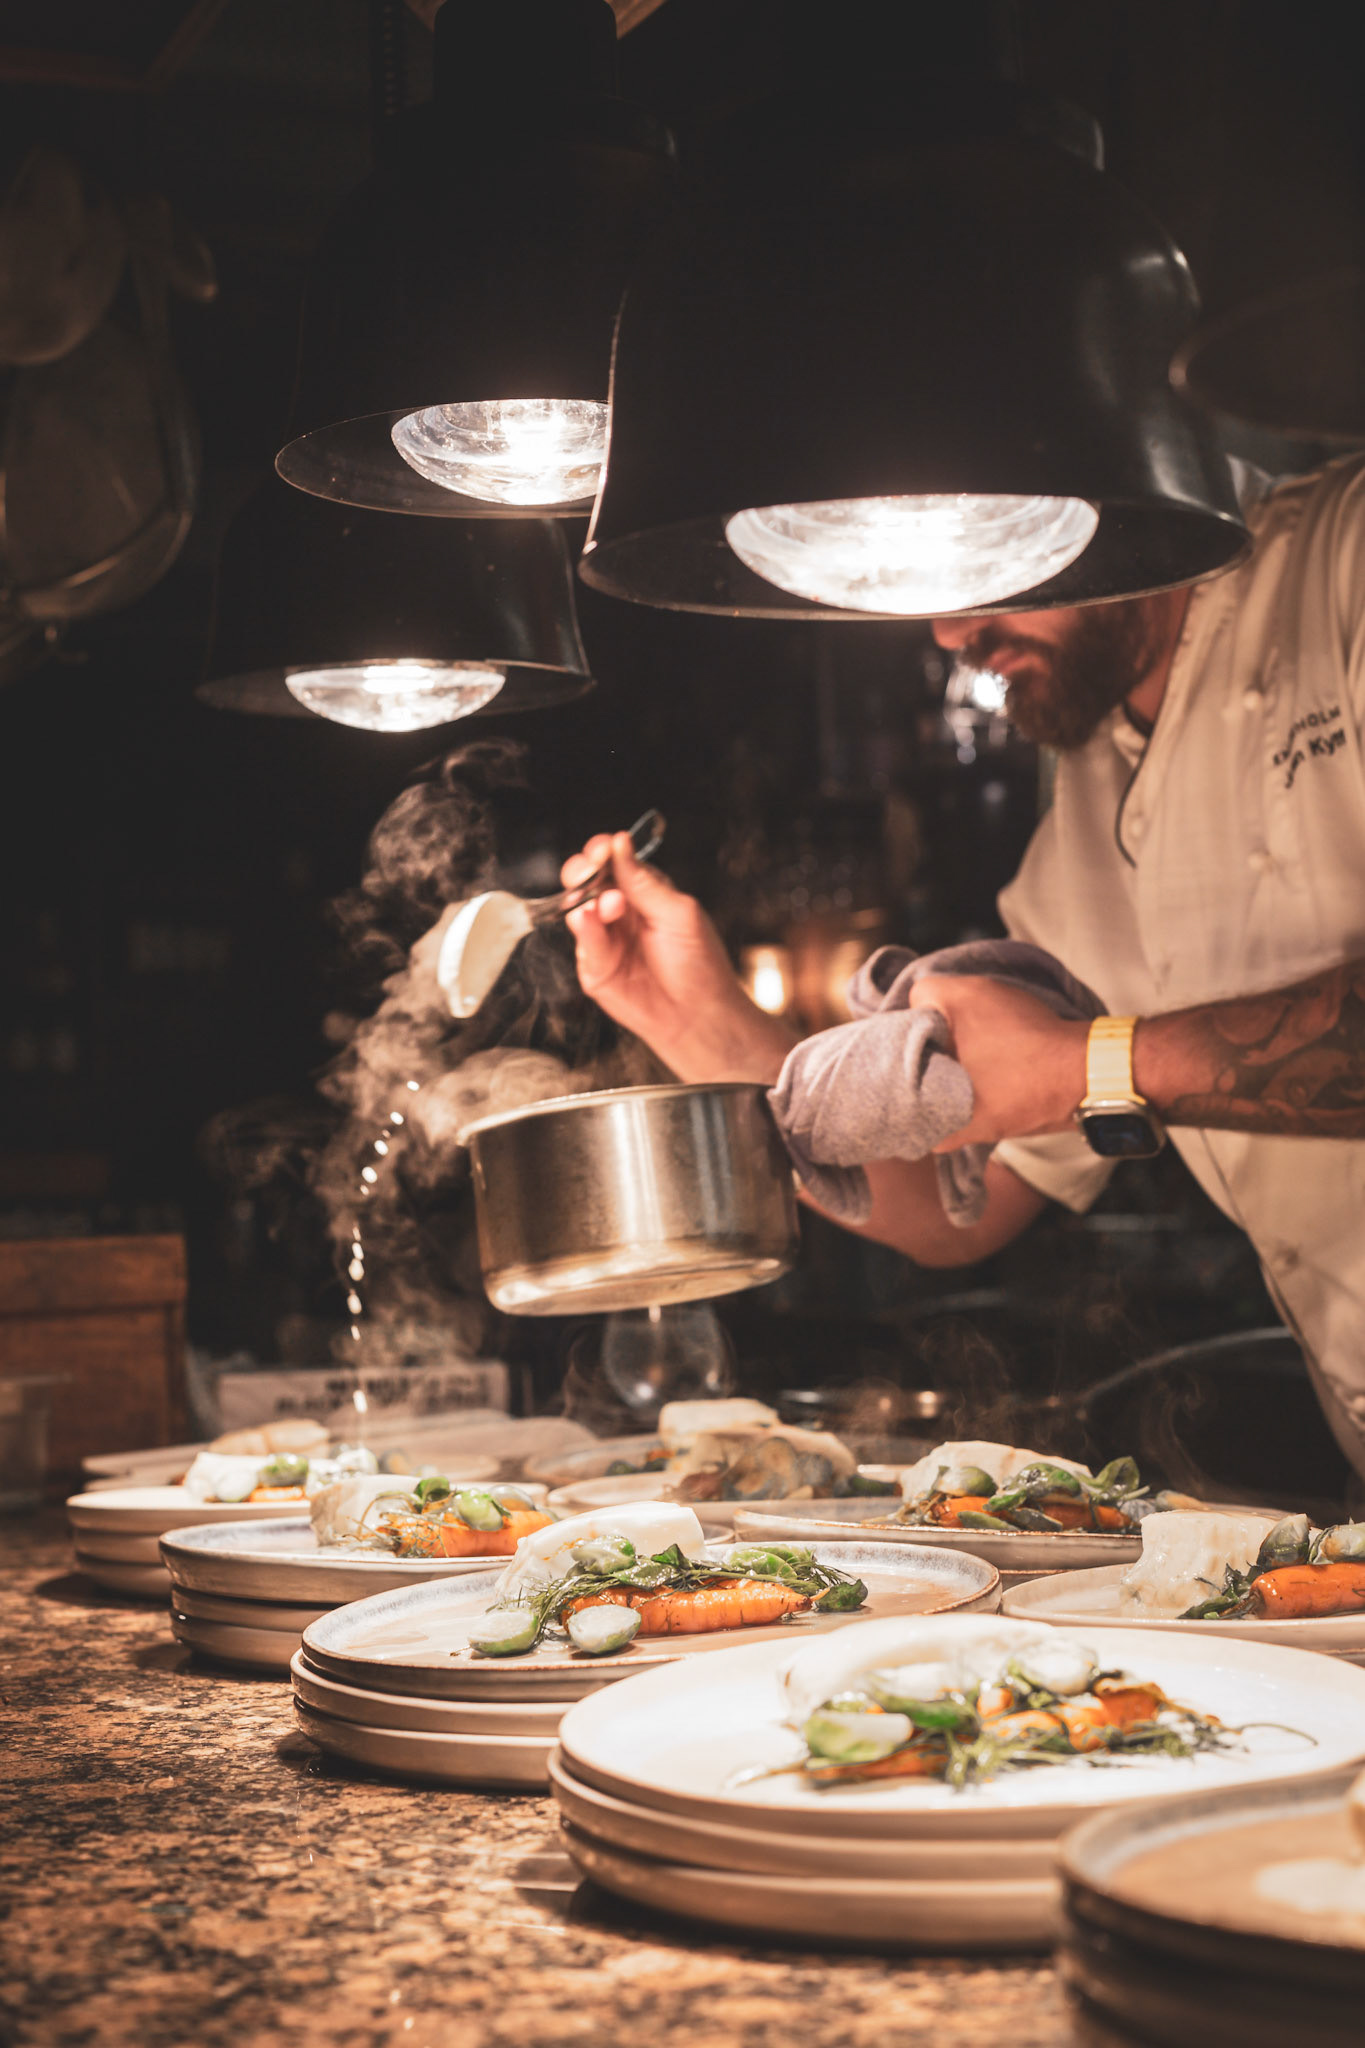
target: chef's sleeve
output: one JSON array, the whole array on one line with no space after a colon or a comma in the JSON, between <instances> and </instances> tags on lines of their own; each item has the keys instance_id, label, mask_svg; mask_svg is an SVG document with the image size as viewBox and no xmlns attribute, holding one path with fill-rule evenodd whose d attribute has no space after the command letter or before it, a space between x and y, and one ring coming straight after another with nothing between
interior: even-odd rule
<instances>
[{"instance_id":1,"label":"chef's sleeve","mask_svg":"<svg viewBox=\"0 0 1365 2048\"><path fill-rule=\"evenodd\" d=\"M1062 1132L1033 1138L1004 1140L996 1146L992 1155L1037 1192L1080 1214L1089 1209L1106 1186L1116 1163L1099 1157L1093 1152L1079 1132Z\"/></svg>"}]
</instances>

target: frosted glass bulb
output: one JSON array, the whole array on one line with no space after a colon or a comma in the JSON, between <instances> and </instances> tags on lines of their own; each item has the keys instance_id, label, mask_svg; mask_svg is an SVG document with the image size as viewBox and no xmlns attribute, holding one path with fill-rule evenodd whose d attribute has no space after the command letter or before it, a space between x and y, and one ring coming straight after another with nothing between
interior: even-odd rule
<instances>
[{"instance_id":1,"label":"frosted glass bulb","mask_svg":"<svg viewBox=\"0 0 1365 2048\"><path fill-rule=\"evenodd\" d=\"M1092 539L1099 512L1085 500L1070 498L942 494L854 499L752 508L733 515L725 528L730 547L756 575L790 593L844 609L931 617L992 602L1033 589L1075 560Z\"/></svg>"},{"instance_id":2,"label":"frosted glass bulb","mask_svg":"<svg viewBox=\"0 0 1365 2048\"><path fill-rule=\"evenodd\" d=\"M595 495L606 455L608 406L604 403L575 400L530 399L470 402L432 407L401 417L390 429L395 447L404 460L427 479L455 493L501 504L544 507L575 503Z\"/></svg>"},{"instance_id":3,"label":"frosted glass bulb","mask_svg":"<svg viewBox=\"0 0 1365 2048\"><path fill-rule=\"evenodd\" d=\"M308 709L335 722L370 731L412 731L446 723L474 713L492 700L503 687L504 675L500 668L480 663L445 663L415 660L387 660L290 671L285 679L290 693Z\"/></svg>"}]
</instances>

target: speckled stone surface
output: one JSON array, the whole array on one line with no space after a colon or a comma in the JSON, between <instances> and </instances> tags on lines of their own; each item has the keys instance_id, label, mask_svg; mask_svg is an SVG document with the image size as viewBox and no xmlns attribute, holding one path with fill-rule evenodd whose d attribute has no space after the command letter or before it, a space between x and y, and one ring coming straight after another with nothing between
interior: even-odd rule
<instances>
[{"instance_id":1,"label":"speckled stone surface","mask_svg":"<svg viewBox=\"0 0 1365 2048\"><path fill-rule=\"evenodd\" d=\"M0 1853L8 1915L0 1959L4 2042L96 2048L534 2048L629 2043L648 2048L1060 2048L1072 2039L1053 1972L1042 1959L910 1959L753 1946L631 1910L576 1880L556 1844L552 1802L540 1797L452 1792L370 1777L326 1758L295 1730L287 1681L235 1677L198 1663L172 1642L164 1609L105 1596L74 1571L59 1514L26 1526L0 1524L4 1724Z\"/></svg>"}]
</instances>

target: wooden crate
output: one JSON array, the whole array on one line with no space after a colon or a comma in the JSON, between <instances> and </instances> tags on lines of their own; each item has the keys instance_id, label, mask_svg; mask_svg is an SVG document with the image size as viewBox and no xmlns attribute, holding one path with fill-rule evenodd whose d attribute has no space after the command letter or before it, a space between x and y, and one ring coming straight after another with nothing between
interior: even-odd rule
<instances>
[{"instance_id":1,"label":"wooden crate","mask_svg":"<svg viewBox=\"0 0 1365 2048\"><path fill-rule=\"evenodd\" d=\"M170 1443L184 1437L184 1307L186 1272L184 1239L171 1235L0 1241L0 1375L50 1373L64 1376L64 1384L53 1389L49 1437L49 1470L53 1475L78 1476L84 1455Z\"/></svg>"}]
</instances>

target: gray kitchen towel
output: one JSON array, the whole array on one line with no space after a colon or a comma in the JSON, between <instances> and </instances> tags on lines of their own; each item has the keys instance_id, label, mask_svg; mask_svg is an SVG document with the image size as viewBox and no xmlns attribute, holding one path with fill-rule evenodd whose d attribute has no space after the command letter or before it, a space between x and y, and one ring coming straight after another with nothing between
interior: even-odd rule
<instances>
[{"instance_id":1,"label":"gray kitchen towel","mask_svg":"<svg viewBox=\"0 0 1365 2048\"><path fill-rule=\"evenodd\" d=\"M1026 942L986 939L918 956L901 947L883 947L868 960L849 984L846 996L855 1021L814 1035L792 1049L768 1098L798 1174L819 1206L844 1223L867 1222L873 1202L863 1163L888 1158L920 1160L971 1121L975 1098L968 1073L952 1055L948 1022L937 1009L908 1009L911 986L927 975L984 975L1043 1002L1058 1016L1075 1021L1103 1014L1105 1005L1050 954ZM940 1198L949 1221L967 1229L980 1220L986 1206L985 1169L992 1147L978 1143L935 1158Z\"/></svg>"}]
</instances>

